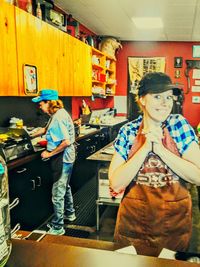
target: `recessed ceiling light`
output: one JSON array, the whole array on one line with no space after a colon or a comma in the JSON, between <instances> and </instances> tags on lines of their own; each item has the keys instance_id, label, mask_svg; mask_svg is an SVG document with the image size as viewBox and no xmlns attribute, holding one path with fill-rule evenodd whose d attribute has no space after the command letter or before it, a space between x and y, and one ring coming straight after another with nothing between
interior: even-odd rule
<instances>
[{"instance_id":1,"label":"recessed ceiling light","mask_svg":"<svg viewBox=\"0 0 200 267\"><path fill-rule=\"evenodd\" d=\"M161 18L159 17L133 17L132 19L136 27L142 29L152 29L161 28L163 27L163 23Z\"/></svg>"}]
</instances>

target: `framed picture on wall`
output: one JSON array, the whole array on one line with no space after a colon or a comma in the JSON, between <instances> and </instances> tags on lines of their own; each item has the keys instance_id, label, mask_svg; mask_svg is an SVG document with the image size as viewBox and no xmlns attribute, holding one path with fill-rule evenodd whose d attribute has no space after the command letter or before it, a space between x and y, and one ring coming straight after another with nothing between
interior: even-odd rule
<instances>
[{"instance_id":1,"label":"framed picture on wall","mask_svg":"<svg viewBox=\"0 0 200 267\"><path fill-rule=\"evenodd\" d=\"M137 94L137 87L139 83L139 82L143 76L144 75L148 72L165 72L165 57L128 57L128 76L129 92L133 94Z\"/></svg>"},{"instance_id":2,"label":"framed picture on wall","mask_svg":"<svg viewBox=\"0 0 200 267\"><path fill-rule=\"evenodd\" d=\"M23 67L24 77L24 82L25 94L37 94L38 92L37 75L37 70L36 66L26 64L25 63Z\"/></svg>"},{"instance_id":3,"label":"framed picture on wall","mask_svg":"<svg viewBox=\"0 0 200 267\"><path fill-rule=\"evenodd\" d=\"M182 57L175 57L174 60L174 68L182 68L182 64L183 60Z\"/></svg>"},{"instance_id":4,"label":"framed picture on wall","mask_svg":"<svg viewBox=\"0 0 200 267\"><path fill-rule=\"evenodd\" d=\"M200 45L193 45L193 57L195 58L199 57L197 58L200 58Z\"/></svg>"}]
</instances>

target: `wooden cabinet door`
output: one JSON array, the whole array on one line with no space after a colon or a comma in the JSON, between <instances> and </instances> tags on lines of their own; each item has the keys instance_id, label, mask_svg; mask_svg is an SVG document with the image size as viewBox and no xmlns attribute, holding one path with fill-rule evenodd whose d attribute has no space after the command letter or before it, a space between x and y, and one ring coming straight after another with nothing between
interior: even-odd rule
<instances>
[{"instance_id":1,"label":"wooden cabinet door","mask_svg":"<svg viewBox=\"0 0 200 267\"><path fill-rule=\"evenodd\" d=\"M72 55L71 57L72 51L72 44L71 39L69 35L65 33L60 31L60 39L59 48L60 52L58 70L59 74L58 77L58 81L59 95L62 96L73 96L74 81L73 76L73 68Z\"/></svg>"},{"instance_id":2,"label":"wooden cabinet door","mask_svg":"<svg viewBox=\"0 0 200 267\"><path fill-rule=\"evenodd\" d=\"M37 69L37 75L38 89L47 88L58 89L58 71L59 51L58 47L59 39L59 31L54 27L20 9L16 8L16 30L17 38L18 60L19 83L20 89L20 95L25 95L23 68L24 64L34 65Z\"/></svg>"},{"instance_id":3,"label":"wooden cabinet door","mask_svg":"<svg viewBox=\"0 0 200 267\"><path fill-rule=\"evenodd\" d=\"M60 31L54 27L44 22L42 28L42 35L40 41L41 46L40 49L41 56L40 63L40 68L38 73L40 89L45 88L49 88L54 89L59 91L58 82L59 72L58 65L59 67L60 53L59 47L60 39Z\"/></svg>"},{"instance_id":4,"label":"wooden cabinet door","mask_svg":"<svg viewBox=\"0 0 200 267\"><path fill-rule=\"evenodd\" d=\"M73 91L74 96L91 96L92 94L91 87L92 89L92 85L91 70L92 72L91 65L91 47L80 41L72 37L72 46L73 44L72 51L73 70L74 88L74 93Z\"/></svg>"},{"instance_id":5,"label":"wooden cabinet door","mask_svg":"<svg viewBox=\"0 0 200 267\"><path fill-rule=\"evenodd\" d=\"M58 84L60 95L67 96L91 96L91 48L87 45L73 37L67 34L62 33L60 49L59 68L59 79Z\"/></svg>"},{"instance_id":6,"label":"wooden cabinet door","mask_svg":"<svg viewBox=\"0 0 200 267\"><path fill-rule=\"evenodd\" d=\"M43 62L44 57L42 57L41 48L42 50L41 43L43 33L43 29L44 25L42 21L37 18L18 8L16 8L16 34L17 40L18 62L18 68L19 82L20 94L21 96L25 95L24 77L23 68L25 64L32 65L37 68L37 75L38 87L40 87L40 80L41 70Z\"/></svg>"},{"instance_id":7,"label":"wooden cabinet door","mask_svg":"<svg viewBox=\"0 0 200 267\"><path fill-rule=\"evenodd\" d=\"M4 1L0 1L0 31L1 35L0 40L0 96L18 96L18 83L17 62L17 53L15 35L15 25L14 6L6 3Z\"/></svg>"}]
</instances>

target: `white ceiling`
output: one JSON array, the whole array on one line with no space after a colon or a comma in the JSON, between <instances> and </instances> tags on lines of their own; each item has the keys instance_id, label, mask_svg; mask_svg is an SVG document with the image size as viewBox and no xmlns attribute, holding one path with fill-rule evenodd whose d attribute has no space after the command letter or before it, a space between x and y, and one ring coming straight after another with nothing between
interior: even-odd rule
<instances>
[{"instance_id":1,"label":"white ceiling","mask_svg":"<svg viewBox=\"0 0 200 267\"><path fill-rule=\"evenodd\" d=\"M112 36L122 40L133 40L138 41L142 40L157 41L200 41L200 0L54 0L54 3L57 5L86 27L98 35ZM154 17L161 16L164 24L164 29L144 30L140 30L136 29L131 19L134 16L149 16Z\"/></svg>"}]
</instances>

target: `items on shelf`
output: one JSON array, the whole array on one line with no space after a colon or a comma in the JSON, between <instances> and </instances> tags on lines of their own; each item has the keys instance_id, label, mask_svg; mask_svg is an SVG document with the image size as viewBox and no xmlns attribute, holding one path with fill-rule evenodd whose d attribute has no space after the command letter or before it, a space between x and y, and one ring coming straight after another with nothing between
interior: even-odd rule
<instances>
[{"instance_id":1,"label":"items on shelf","mask_svg":"<svg viewBox=\"0 0 200 267\"><path fill-rule=\"evenodd\" d=\"M32 14L33 10L32 5L32 1L31 0L27 0L26 9L27 12L31 14Z\"/></svg>"},{"instance_id":2,"label":"items on shelf","mask_svg":"<svg viewBox=\"0 0 200 267\"><path fill-rule=\"evenodd\" d=\"M92 93L95 94L105 95L105 91L104 88L103 88L99 86L94 85L92 88Z\"/></svg>"},{"instance_id":3,"label":"items on shelf","mask_svg":"<svg viewBox=\"0 0 200 267\"><path fill-rule=\"evenodd\" d=\"M40 6L40 2L37 3L36 13L36 17L40 19L42 19L42 11Z\"/></svg>"},{"instance_id":4,"label":"items on shelf","mask_svg":"<svg viewBox=\"0 0 200 267\"><path fill-rule=\"evenodd\" d=\"M108 37L110 38L106 38L102 39L101 43L100 44L100 51L101 51L111 57L116 60L115 53L116 55L117 50L122 49L122 45L114 38Z\"/></svg>"},{"instance_id":5,"label":"items on shelf","mask_svg":"<svg viewBox=\"0 0 200 267\"><path fill-rule=\"evenodd\" d=\"M108 95L113 95L115 94L116 80L116 60L111 57L94 48L92 48L92 92L93 94Z\"/></svg>"}]
</instances>

